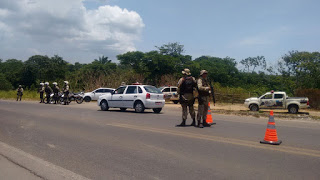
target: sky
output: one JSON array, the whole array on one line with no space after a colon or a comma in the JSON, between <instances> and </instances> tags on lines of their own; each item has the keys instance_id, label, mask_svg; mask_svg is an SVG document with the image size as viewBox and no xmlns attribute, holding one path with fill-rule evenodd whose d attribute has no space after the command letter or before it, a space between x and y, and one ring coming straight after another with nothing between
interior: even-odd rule
<instances>
[{"instance_id":1,"label":"sky","mask_svg":"<svg viewBox=\"0 0 320 180\"><path fill-rule=\"evenodd\" d=\"M4 60L11 58L26 60L31 56L36 54L52 56L57 54L72 63L76 62L87 63L103 55L116 62L116 55L131 51L139 51L146 52L157 49L154 47L173 42L177 42L184 45L185 53L195 58L205 55L224 58L228 56L239 61L248 57L264 56L270 65L275 64L283 55L293 50L314 52L320 50L320 10L320 0L271 0L267 1L247 0L188 0L83 0L0 0L0 58Z\"/></svg>"}]
</instances>

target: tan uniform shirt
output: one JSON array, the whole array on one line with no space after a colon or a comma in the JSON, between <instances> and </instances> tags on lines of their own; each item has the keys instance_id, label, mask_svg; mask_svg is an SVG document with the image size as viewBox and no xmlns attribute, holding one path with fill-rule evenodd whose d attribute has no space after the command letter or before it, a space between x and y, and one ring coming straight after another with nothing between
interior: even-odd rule
<instances>
[{"instance_id":1,"label":"tan uniform shirt","mask_svg":"<svg viewBox=\"0 0 320 180\"><path fill-rule=\"evenodd\" d=\"M197 84L198 89L199 93L200 94L201 94L200 91L205 92L204 94L208 94L209 95L211 89L206 79L203 79L202 77L198 79Z\"/></svg>"}]
</instances>

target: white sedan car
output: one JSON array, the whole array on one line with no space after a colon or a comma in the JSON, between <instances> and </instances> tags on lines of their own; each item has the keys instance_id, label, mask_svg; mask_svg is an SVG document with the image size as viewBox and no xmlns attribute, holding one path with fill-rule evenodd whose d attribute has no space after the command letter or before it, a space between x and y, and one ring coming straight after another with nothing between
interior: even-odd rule
<instances>
[{"instance_id":1,"label":"white sedan car","mask_svg":"<svg viewBox=\"0 0 320 180\"><path fill-rule=\"evenodd\" d=\"M152 109L156 113L160 113L165 104L164 94L160 90L153 86L147 85L129 85L127 86L121 86L117 89L111 93L101 96L100 97L97 102L98 106L100 106L101 110L106 111L110 108L120 108L123 112L128 108L135 109L136 112L144 112L145 109Z\"/></svg>"},{"instance_id":2,"label":"white sedan car","mask_svg":"<svg viewBox=\"0 0 320 180\"><path fill-rule=\"evenodd\" d=\"M109 93L109 94L115 90L111 88L99 88L91 92L86 93L83 95L85 103L86 102L90 102L92 100L98 100L100 96L104 95Z\"/></svg>"}]
</instances>

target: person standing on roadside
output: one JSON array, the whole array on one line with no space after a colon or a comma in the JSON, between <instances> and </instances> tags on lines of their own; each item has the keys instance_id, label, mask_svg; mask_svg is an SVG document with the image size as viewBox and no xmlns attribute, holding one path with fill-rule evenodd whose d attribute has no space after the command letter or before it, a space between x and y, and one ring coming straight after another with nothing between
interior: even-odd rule
<instances>
[{"instance_id":1,"label":"person standing on roadside","mask_svg":"<svg viewBox=\"0 0 320 180\"><path fill-rule=\"evenodd\" d=\"M17 102L20 98L20 102L23 95L23 89L21 85L20 84L17 90Z\"/></svg>"},{"instance_id":2,"label":"person standing on roadside","mask_svg":"<svg viewBox=\"0 0 320 180\"><path fill-rule=\"evenodd\" d=\"M45 86L46 100L46 104L49 104L50 102L50 95L52 94L52 90L50 86L49 87L49 82L45 82Z\"/></svg>"},{"instance_id":3,"label":"person standing on roadside","mask_svg":"<svg viewBox=\"0 0 320 180\"><path fill-rule=\"evenodd\" d=\"M64 98L64 105L68 105L69 103L69 88L68 81L64 81L64 83L65 83L63 88Z\"/></svg>"},{"instance_id":4,"label":"person standing on roadside","mask_svg":"<svg viewBox=\"0 0 320 180\"><path fill-rule=\"evenodd\" d=\"M205 70L201 70L200 73L200 77L197 81L197 87L199 95L198 98L198 112L197 117L198 125L196 125L200 128L206 127L210 127L211 125L206 123L207 114L208 110L208 106L210 99L210 89L211 91L210 85L207 78L208 72ZM202 124L201 122L202 119Z\"/></svg>"},{"instance_id":5,"label":"person standing on roadside","mask_svg":"<svg viewBox=\"0 0 320 180\"><path fill-rule=\"evenodd\" d=\"M194 97L193 92L196 86L196 81L194 77L192 77L189 69L184 69L184 71L182 71L183 77L179 79L178 83L178 87L179 99L182 109L182 120L181 124L177 125L178 127L182 127L186 126L186 121L188 113L188 109L189 107L189 112L191 117L193 121L191 125L189 126L196 126L195 116L194 105L195 98Z\"/></svg>"},{"instance_id":6,"label":"person standing on roadside","mask_svg":"<svg viewBox=\"0 0 320 180\"><path fill-rule=\"evenodd\" d=\"M53 84L53 88L52 89L54 94L53 99L54 97L54 104L57 104L59 96L59 90L60 90L58 86L57 82L54 82Z\"/></svg>"},{"instance_id":7,"label":"person standing on roadside","mask_svg":"<svg viewBox=\"0 0 320 180\"><path fill-rule=\"evenodd\" d=\"M44 83L40 83L40 86L38 91L40 94L40 103L44 103L44 99L43 95L45 90L44 85Z\"/></svg>"}]
</instances>

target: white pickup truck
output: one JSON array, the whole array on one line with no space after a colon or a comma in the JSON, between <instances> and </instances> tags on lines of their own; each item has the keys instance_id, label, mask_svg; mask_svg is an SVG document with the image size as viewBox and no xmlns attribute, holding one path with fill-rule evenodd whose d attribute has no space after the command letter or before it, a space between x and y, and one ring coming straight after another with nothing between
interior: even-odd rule
<instances>
[{"instance_id":1,"label":"white pickup truck","mask_svg":"<svg viewBox=\"0 0 320 180\"><path fill-rule=\"evenodd\" d=\"M308 108L309 108L309 99L306 97L288 97L285 92L276 92L272 91L265 94L260 97L254 97L246 99L244 103L245 107L249 108L252 111L257 111L260 109L288 109L289 114L290 113L298 113L299 109Z\"/></svg>"}]
</instances>

